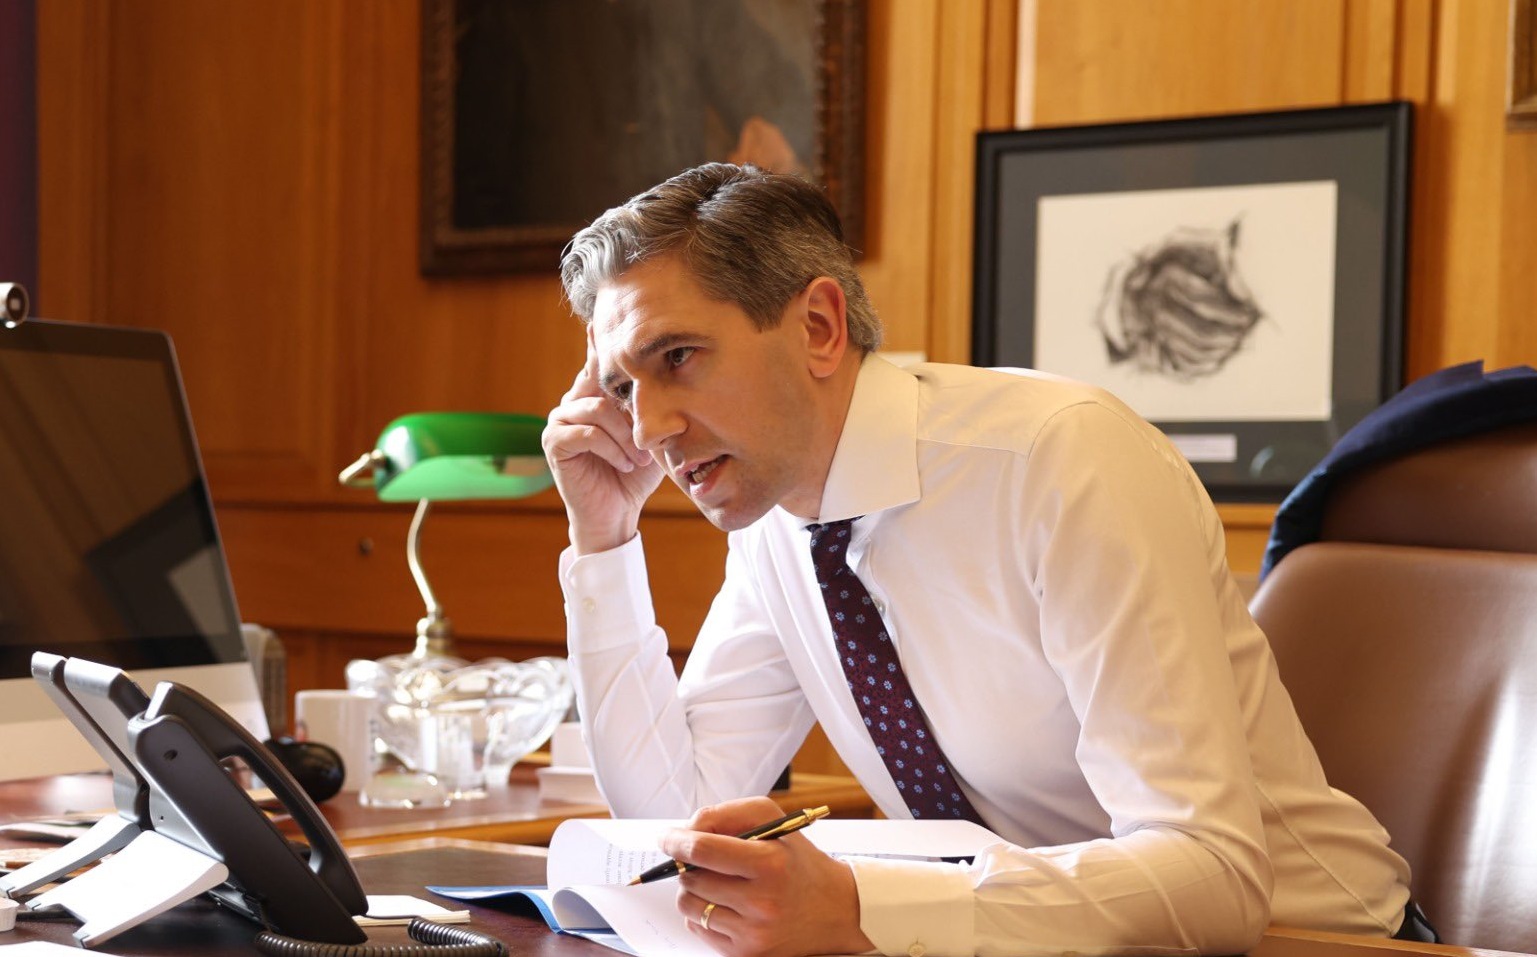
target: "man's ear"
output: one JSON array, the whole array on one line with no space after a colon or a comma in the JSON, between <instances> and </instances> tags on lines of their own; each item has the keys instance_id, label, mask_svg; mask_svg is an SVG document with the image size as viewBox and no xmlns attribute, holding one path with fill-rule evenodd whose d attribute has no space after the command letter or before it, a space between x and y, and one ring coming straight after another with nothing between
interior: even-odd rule
<instances>
[{"instance_id":1,"label":"man's ear","mask_svg":"<svg viewBox=\"0 0 1537 957\"><path fill-rule=\"evenodd\" d=\"M802 318L806 334L807 355L810 370L816 378L825 378L832 375L840 366L849 347L845 297L841 285L835 280L826 276L819 276L811 281L802 294L805 303Z\"/></svg>"}]
</instances>

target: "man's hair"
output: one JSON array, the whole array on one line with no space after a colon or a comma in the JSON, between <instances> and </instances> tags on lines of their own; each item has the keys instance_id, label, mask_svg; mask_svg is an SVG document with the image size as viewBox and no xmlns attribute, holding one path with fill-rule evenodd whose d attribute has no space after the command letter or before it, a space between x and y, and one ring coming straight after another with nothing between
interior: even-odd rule
<instances>
[{"instance_id":1,"label":"man's hair","mask_svg":"<svg viewBox=\"0 0 1537 957\"><path fill-rule=\"evenodd\" d=\"M850 341L867 353L879 348L883 332L856 270L836 212L822 190L796 176L770 172L751 166L711 163L690 169L606 212L575 235L562 255L561 272L566 295L576 315L590 322L599 288L617 279L629 268L659 256L676 254L709 298L739 306L760 331L778 326L787 304L818 276L828 275L841 285L845 298Z\"/></svg>"}]
</instances>

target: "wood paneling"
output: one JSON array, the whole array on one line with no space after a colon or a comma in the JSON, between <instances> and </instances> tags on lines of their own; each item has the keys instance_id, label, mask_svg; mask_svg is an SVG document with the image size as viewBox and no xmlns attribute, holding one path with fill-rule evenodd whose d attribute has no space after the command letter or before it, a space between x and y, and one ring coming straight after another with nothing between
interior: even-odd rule
<instances>
[{"instance_id":1,"label":"wood paneling","mask_svg":"<svg viewBox=\"0 0 1537 957\"><path fill-rule=\"evenodd\" d=\"M332 51L341 33L336 5L291 1L273 4L209 4L194 0L158 0L152 4L111 4L109 49L105 316L113 323L168 329L186 357L183 372L215 494L308 497L325 484L334 467L325 441L329 420L331 330L336 251Z\"/></svg>"},{"instance_id":2,"label":"wood paneling","mask_svg":"<svg viewBox=\"0 0 1537 957\"><path fill-rule=\"evenodd\" d=\"M1044 126L1338 104L1345 79L1346 5L1334 0L1261 0L1236 4L1223 0L1037 0L1034 122Z\"/></svg>"},{"instance_id":3,"label":"wood paneling","mask_svg":"<svg viewBox=\"0 0 1537 957\"><path fill-rule=\"evenodd\" d=\"M965 0L948 5L938 25L938 78L932 94L936 119L932 264L933 286L925 348L931 360L964 363L970 360L975 154L975 137L978 130L1006 128L1013 113L1014 31L1015 4L1010 0Z\"/></svg>"},{"instance_id":4,"label":"wood paneling","mask_svg":"<svg viewBox=\"0 0 1537 957\"><path fill-rule=\"evenodd\" d=\"M59 0L41 5L38 14L38 41L39 233L39 288L35 290L34 310L41 317L84 322L104 322L106 252L108 109L105 91L108 81L108 7L97 0Z\"/></svg>"}]
</instances>

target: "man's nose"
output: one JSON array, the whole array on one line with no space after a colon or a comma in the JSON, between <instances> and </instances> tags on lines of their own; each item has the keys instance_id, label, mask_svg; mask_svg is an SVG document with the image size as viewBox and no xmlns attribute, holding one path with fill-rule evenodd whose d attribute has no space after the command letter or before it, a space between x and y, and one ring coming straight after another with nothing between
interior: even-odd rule
<instances>
[{"instance_id":1,"label":"man's nose","mask_svg":"<svg viewBox=\"0 0 1537 957\"><path fill-rule=\"evenodd\" d=\"M663 394L652 390L644 390L636 383L632 386L631 407L633 440L637 448L648 451L657 451L670 439L683 432L686 427L686 421L680 408Z\"/></svg>"}]
</instances>

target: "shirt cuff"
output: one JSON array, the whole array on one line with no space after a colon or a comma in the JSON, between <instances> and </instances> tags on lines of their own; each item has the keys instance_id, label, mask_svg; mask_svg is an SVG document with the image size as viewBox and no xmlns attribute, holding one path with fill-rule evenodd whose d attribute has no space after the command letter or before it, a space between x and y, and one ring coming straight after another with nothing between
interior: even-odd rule
<instances>
[{"instance_id":1,"label":"shirt cuff","mask_svg":"<svg viewBox=\"0 0 1537 957\"><path fill-rule=\"evenodd\" d=\"M965 865L851 857L846 859L854 874L859 897L861 929L880 953L892 957L962 957L975 952L974 885Z\"/></svg>"},{"instance_id":2,"label":"shirt cuff","mask_svg":"<svg viewBox=\"0 0 1537 957\"><path fill-rule=\"evenodd\" d=\"M626 543L610 550L578 556L570 546L560 556L559 575L564 596L569 638L573 652L596 652L634 643L637 626L644 628L654 625L655 618L641 538L638 533Z\"/></svg>"}]
</instances>

